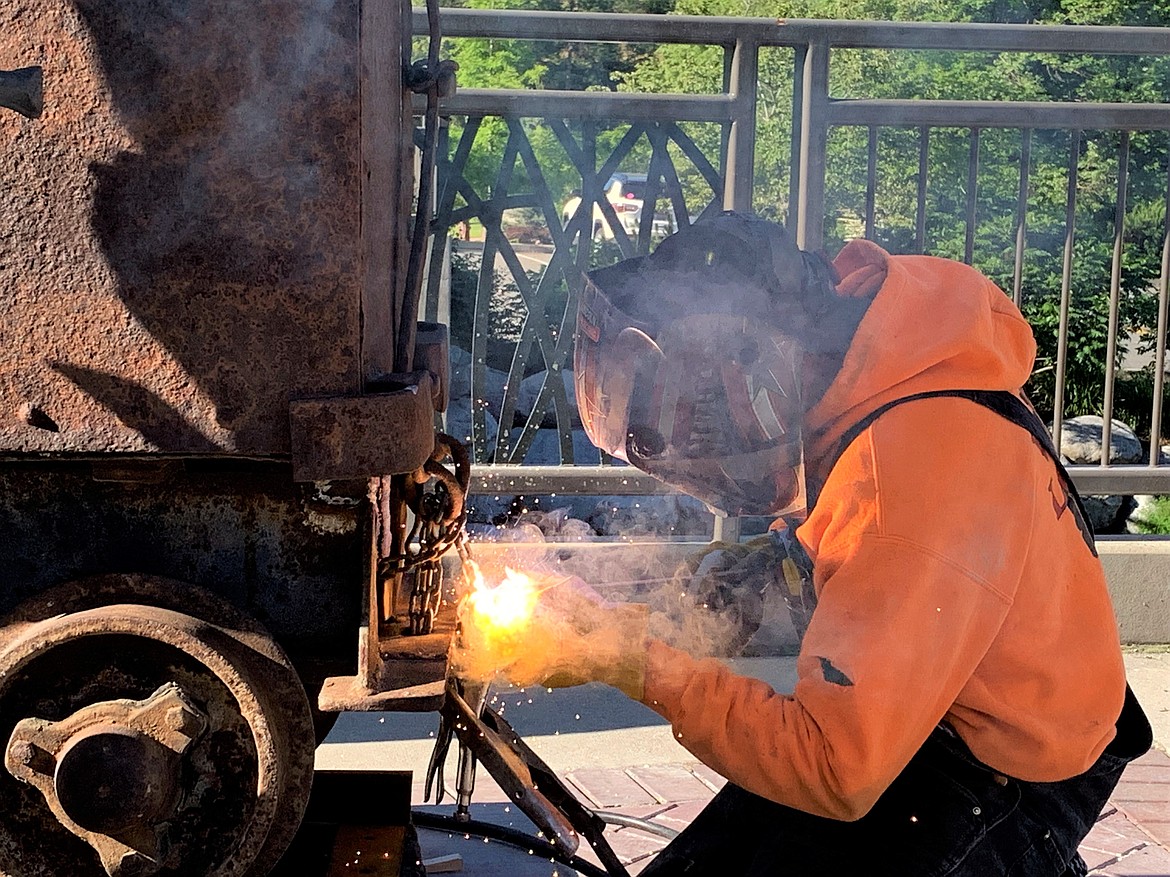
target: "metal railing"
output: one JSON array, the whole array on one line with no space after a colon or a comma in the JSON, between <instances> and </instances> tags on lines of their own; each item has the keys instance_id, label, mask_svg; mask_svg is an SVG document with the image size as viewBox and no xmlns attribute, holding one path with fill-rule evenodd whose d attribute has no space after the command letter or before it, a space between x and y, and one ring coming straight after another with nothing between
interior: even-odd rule
<instances>
[{"instance_id":1,"label":"metal railing","mask_svg":"<svg viewBox=\"0 0 1170 877\"><path fill-rule=\"evenodd\" d=\"M693 45L721 49L721 91L710 94L646 94L626 92L462 89L444 105L433 230L438 241L465 222L484 226L470 326L468 435L473 439L476 489L488 492L626 495L662 492L657 481L594 456L583 463L573 435L575 412L561 376L570 365L573 315L581 275L598 255L590 240L600 229L613 237L614 257L648 251L653 243L652 222L627 231L602 190L609 177L638 158L647 174L644 205L663 205L679 224L720 209L757 210L756 137L762 50L791 53L788 200L778 211L804 248L819 248L835 219L825 216L831 138L847 130L864 132L865 185L857 188L858 233L881 239L881 153L884 136L916 139L919 169L914 180L913 233L902 252L929 252L927 223L933 183L930 158L934 141L966 131L966 166L961 173L963 248L953 256L977 265L981 256L980 189L984 143L997 131L1019 136L1008 159L1018 165L1018 193L1011 218L1010 275L1002 285L1018 304L1026 294L1025 270L1036 249L1029 240L1036 132L1043 132L1049 156L1055 131L1067 139L1059 308L1053 382L1053 431L1060 442L1070 355L1069 338L1081 188L1077 174L1090 138L1095 155L1116 144L1111 160L1114 215L1103 398L1104 444L1109 447L1121 336L1126 256L1128 174L1135 135L1142 137L1146 172L1152 148L1164 164L1160 276L1138 294L1157 301L1151 364L1153 385L1148 462L1141 464L1074 466L1074 479L1086 493L1170 493L1170 467L1160 465L1170 261L1170 183L1170 104L853 98L840 100L829 91L835 59L851 51L880 51L1170 56L1170 29L746 19L445 9L441 16L444 37ZM503 282L525 313L497 399L491 397L492 303ZM563 216L533 146L533 131L550 133L579 177L580 207ZM530 274L504 220L510 211L526 210L547 235L545 268ZM507 133L488 192L472 183L468 163L487 119ZM432 249L426 317L439 319L443 247ZM554 428L557 459L523 466L539 436ZM524 378L539 384L530 405L521 402ZM718 127L718 137L695 135L703 124Z\"/></svg>"}]
</instances>

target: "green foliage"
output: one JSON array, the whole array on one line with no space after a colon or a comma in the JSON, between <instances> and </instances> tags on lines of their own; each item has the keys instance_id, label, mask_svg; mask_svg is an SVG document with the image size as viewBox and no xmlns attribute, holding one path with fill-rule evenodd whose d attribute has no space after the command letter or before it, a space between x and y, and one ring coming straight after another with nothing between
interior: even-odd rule
<instances>
[{"instance_id":1,"label":"green foliage","mask_svg":"<svg viewBox=\"0 0 1170 877\"><path fill-rule=\"evenodd\" d=\"M1153 498L1149 504L1142 509L1140 517L1133 517L1129 520L1139 532L1150 535L1170 535L1170 497L1159 496Z\"/></svg>"}]
</instances>

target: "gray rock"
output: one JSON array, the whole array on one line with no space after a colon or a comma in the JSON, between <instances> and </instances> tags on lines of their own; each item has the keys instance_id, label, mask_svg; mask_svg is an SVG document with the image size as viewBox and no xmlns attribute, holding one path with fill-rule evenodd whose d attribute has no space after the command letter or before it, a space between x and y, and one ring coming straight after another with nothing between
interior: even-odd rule
<instances>
[{"instance_id":1,"label":"gray rock","mask_svg":"<svg viewBox=\"0 0 1170 877\"><path fill-rule=\"evenodd\" d=\"M1088 495L1081 498L1091 527L1095 533L1111 532L1116 525L1120 512L1128 499L1122 495Z\"/></svg>"},{"instance_id":2,"label":"gray rock","mask_svg":"<svg viewBox=\"0 0 1170 877\"><path fill-rule=\"evenodd\" d=\"M593 512L586 519L593 529L604 536L617 537L632 540L650 538L668 539L684 537L710 539L712 531L712 514L700 501L685 495L643 497L607 497L599 499Z\"/></svg>"},{"instance_id":3,"label":"gray rock","mask_svg":"<svg viewBox=\"0 0 1170 877\"><path fill-rule=\"evenodd\" d=\"M547 378L548 372L542 372L528 376L521 382L517 404L517 413L527 418L532 412ZM577 413L575 392L574 375L571 370L560 369L560 372L567 396L569 409L574 425L579 425L580 421ZM553 413L550 405L549 414Z\"/></svg>"},{"instance_id":4,"label":"gray rock","mask_svg":"<svg viewBox=\"0 0 1170 877\"><path fill-rule=\"evenodd\" d=\"M1100 464L1103 454L1103 418L1095 415L1083 415L1062 421L1060 452L1070 464ZM1090 525L1096 533L1113 532L1119 527L1119 518L1127 517L1123 511L1132 505L1127 497L1119 495L1088 495L1082 497ZM1145 457L1141 443L1132 429L1124 422L1114 419L1111 426L1109 462L1115 464L1129 464L1141 462Z\"/></svg>"},{"instance_id":5,"label":"gray rock","mask_svg":"<svg viewBox=\"0 0 1170 877\"><path fill-rule=\"evenodd\" d=\"M525 455L523 462L527 465L557 465L561 464L559 435L556 429L539 429ZM572 435L573 463L577 465L596 465L600 463L600 453L588 438L582 429L574 429ZM520 436L520 427L513 430L516 437Z\"/></svg>"},{"instance_id":6,"label":"gray rock","mask_svg":"<svg viewBox=\"0 0 1170 877\"><path fill-rule=\"evenodd\" d=\"M546 511L528 510L517 519L518 524L534 524L539 528L548 542L590 542L596 540L597 535L587 522L570 516L571 508L566 505L558 508Z\"/></svg>"},{"instance_id":7,"label":"gray rock","mask_svg":"<svg viewBox=\"0 0 1170 877\"><path fill-rule=\"evenodd\" d=\"M1103 418L1095 415L1084 415L1062 421L1060 453L1072 464L1094 464L1102 461ZM1142 446L1133 430L1121 421L1113 419L1111 429L1109 462L1121 464L1141 462L1144 457Z\"/></svg>"},{"instance_id":8,"label":"gray rock","mask_svg":"<svg viewBox=\"0 0 1170 877\"><path fill-rule=\"evenodd\" d=\"M470 405L472 394L472 356L470 352L457 347L450 347L450 378L449 391L451 402L449 408L461 401L466 406ZM484 385L475 387L475 397L498 420L508 379L508 373L485 366Z\"/></svg>"},{"instance_id":9,"label":"gray rock","mask_svg":"<svg viewBox=\"0 0 1170 877\"><path fill-rule=\"evenodd\" d=\"M463 443L470 445L472 441L472 414L467 398L457 401L453 400L446 413L446 432ZM493 446L498 432L498 421L489 409L485 414L486 440L489 446Z\"/></svg>"},{"instance_id":10,"label":"gray rock","mask_svg":"<svg viewBox=\"0 0 1170 877\"><path fill-rule=\"evenodd\" d=\"M1126 532L1137 535L1146 535L1152 532L1151 527L1154 523L1151 516L1156 500L1161 498L1151 495L1137 495L1132 498L1132 509L1127 517L1126 526Z\"/></svg>"}]
</instances>

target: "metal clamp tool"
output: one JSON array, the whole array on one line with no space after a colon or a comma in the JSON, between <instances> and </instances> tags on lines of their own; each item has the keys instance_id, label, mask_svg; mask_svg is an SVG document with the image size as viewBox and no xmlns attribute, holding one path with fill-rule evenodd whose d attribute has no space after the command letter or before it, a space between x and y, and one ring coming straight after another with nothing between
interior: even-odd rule
<instances>
[{"instance_id":1,"label":"metal clamp tool","mask_svg":"<svg viewBox=\"0 0 1170 877\"><path fill-rule=\"evenodd\" d=\"M488 686L473 686L449 677L441 713L440 728L428 770L425 795L428 801L433 784L437 781L438 793L435 803L441 803L444 794L443 767L452 737L458 738L460 746L459 777L457 793L457 817L468 818L467 809L474 784L475 764L481 762L511 800L536 825L542 836L569 857L577 851L583 838L589 843L607 872L614 877L628 877L628 872L603 835L605 824L599 816L584 806L502 717L484 707Z\"/></svg>"}]
</instances>

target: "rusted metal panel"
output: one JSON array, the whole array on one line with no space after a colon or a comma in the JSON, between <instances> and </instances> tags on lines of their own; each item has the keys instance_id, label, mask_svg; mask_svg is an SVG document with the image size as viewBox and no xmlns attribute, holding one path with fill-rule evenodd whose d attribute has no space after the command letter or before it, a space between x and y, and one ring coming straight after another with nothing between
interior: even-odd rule
<instances>
[{"instance_id":1,"label":"rusted metal panel","mask_svg":"<svg viewBox=\"0 0 1170 877\"><path fill-rule=\"evenodd\" d=\"M358 61L359 0L262 0L247 4L196 4L181 0L12 0L0 5L0 54L6 66L41 65L44 70L44 111L38 120L0 113L0 289L4 289L0 344L0 450L20 451L287 454L289 449L287 405L290 398L358 393L361 387L362 228L359 153L361 120Z\"/></svg>"},{"instance_id":2,"label":"rusted metal panel","mask_svg":"<svg viewBox=\"0 0 1170 877\"><path fill-rule=\"evenodd\" d=\"M388 474L408 473L419 469L434 451L434 381L427 371L412 374L408 387L392 392L360 396L302 400L290 404L293 474L297 481L361 478L375 473Z\"/></svg>"},{"instance_id":3,"label":"rusted metal panel","mask_svg":"<svg viewBox=\"0 0 1170 877\"><path fill-rule=\"evenodd\" d=\"M360 245L364 269L361 293L364 318L361 344L363 381L376 382L395 371L394 356L397 333L405 317L399 313L403 292L407 258L407 241L404 232L411 209L413 166L413 142L407 134L413 127L408 94L401 86L402 65L409 62L410 38L409 6L397 0L366 0L362 3L360 34L360 81L362 108L360 142L362 217Z\"/></svg>"},{"instance_id":4,"label":"rusted metal panel","mask_svg":"<svg viewBox=\"0 0 1170 877\"><path fill-rule=\"evenodd\" d=\"M353 671L356 660L356 629L360 621L364 554L368 549L369 507L364 484L294 485L289 464L240 461L187 461L163 470L154 483L94 479L92 463L9 462L0 469L0 614L9 612L19 602L59 583L90 575L130 570L204 586L264 624L290 654L303 675L323 676ZM102 478L109 478L113 471L101 466Z\"/></svg>"}]
</instances>

